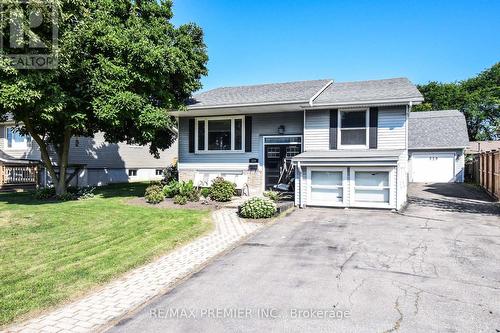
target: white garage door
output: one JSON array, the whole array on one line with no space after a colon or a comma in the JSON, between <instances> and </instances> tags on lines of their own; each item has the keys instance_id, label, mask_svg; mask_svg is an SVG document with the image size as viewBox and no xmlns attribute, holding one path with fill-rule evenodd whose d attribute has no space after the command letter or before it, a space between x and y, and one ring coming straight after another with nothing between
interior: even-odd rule
<instances>
[{"instance_id":1,"label":"white garage door","mask_svg":"<svg viewBox=\"0 0 500 333\"><path fill-rule=\"evenodd\" d=\"M418 154L412 154L412 159L411 163L412 179L413 182L453 182L455 177L454 172L454 167L455 155L452 153L422 153Z\"/></svg>"}]
</instances>

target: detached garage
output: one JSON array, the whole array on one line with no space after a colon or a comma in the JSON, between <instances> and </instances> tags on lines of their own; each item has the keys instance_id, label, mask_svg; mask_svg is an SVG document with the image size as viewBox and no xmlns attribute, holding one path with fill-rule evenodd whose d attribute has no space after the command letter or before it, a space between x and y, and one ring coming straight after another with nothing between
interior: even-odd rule
<instances>
[{"instance_id":1,"label":"detached garage","mask_svg":"<svg viewBox=\"0 0 500 333\"><path fill-rule=\"evenodd\" d=\"M441 111L411 112L409 119L409 182L427 182L431 183L456 182L463 182L464 176L464 150L469 144L467 128L464 115L460 112L456 110L445 110Z\"/></svg>"}]
</instances>

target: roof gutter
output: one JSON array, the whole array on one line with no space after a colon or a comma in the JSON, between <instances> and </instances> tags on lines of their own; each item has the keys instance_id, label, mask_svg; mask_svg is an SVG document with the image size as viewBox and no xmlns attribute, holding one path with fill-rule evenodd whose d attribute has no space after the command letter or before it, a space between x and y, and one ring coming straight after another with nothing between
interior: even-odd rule
<instances>
[{"instance_id":1,"label":"roof gutter","mask_svg":"<svg viewBox=\"0 0 500 333\"><path fill-rule=\"evenodd\" d=\"M326 89L333 83L333 80L331 80L321 88L318 92L311 97L309 101L309 104L312 108L314 100Z\"/></svg>"},{"instance_id":2,"label":"roof gutter","mask_svg":"<svg viewBox=\"0 0 500 333\"><path fill-rule=\"evenodd\" d=\"M219 105L201 106L188 106L188 111L191 110L214 109L227 108L244 107L257 106L276 105L280 105L295 104L308 103L308 101L306 100L297 100L293 101L287 101L265 102L254 103L234 104Z\"/></svg>"}]
</instances>

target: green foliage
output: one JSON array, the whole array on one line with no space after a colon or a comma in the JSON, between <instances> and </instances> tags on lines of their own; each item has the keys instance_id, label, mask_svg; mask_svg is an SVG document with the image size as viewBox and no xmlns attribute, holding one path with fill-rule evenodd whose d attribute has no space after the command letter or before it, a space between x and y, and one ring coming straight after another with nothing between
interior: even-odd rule
<instances>
[{"instance_id":1,"label":"green foliage","mask_svg":"<svg viewBox=\"0 0 500 333\"><path fill-rule=\"evenodd\" d=\"M179 194L174 197L174 202L175 204L184 205L188 202L188 197Z\"/></svg>"},{"instance_id":2,"label":"green foliage","mask_svg":"<svg viewBox=\"0 0 500 333\"><path fill-rule=\"evenodd\" d=\"M151 185L146 188L145 195L146 202L153 204L157 204L164 200L165 197L162 190L161 186L157 185Z\"/></svg>"},{"instance_id":3,"label":"green foliage","mask_svg":"<svg viewBox=\"0 0 500 333\"><path fill-rule=\"evenodd\" d=\"M173 180L168 184L163 187L163 192L166 197L170 198L174 197L179 196L185 197L189 201L198 201L200 197L200 192L193 184L192 180L185 182L184 181L180 182Z\"/></svg>"},{"instance_id":4,"label":"green foliage","mask_svg":"<svg viewBox=\"0 0 500 333\"><path fill-rule=\"evenodd\" d=\"M226 180L221 177L217 177L213 182L211 187L210 194L210 198L215 201L221 202L225 202L230 201L235 193L235 184Z\"/></svg>"},{"instance_id":5,"label":"green foliage","mask_svg":"<svg viewBox=\"0 0 500 333\"><path fill-rule=\"evenodd\" d=\"M70 192L66 192L56 196L58 200L62 201L66 201L77 200L78 198L76 194Z\"/></svg>"},{"instance_id":6,"label":"green foliage","mask_svg":"<svg viewBox=\"0 0 500 333\"><path fill-rule=\"evenodd\" d=\"M271 190L270 191L266 191L262 194L266 197L273 201L279 201L283 199L283 194L279 192Z\"/></svg>"},{"instance_id":7,"label":"green foliage","mask_svg":"<svg viewBox=\"0 0 500 333\"><path fill-rule=\"evenodd\" d=\"M51 187L45 187L47 188L42 188L38 189L33 193L33 197L38 200L44 200L54 198L56 194L55 188Z\"/></svg>"},{"instance_id":8,"label":"green foliage","mask_svg":"<svg viewBox=\"0 0 500 333\"><path fill-rule=\"evenodd\" d=\"M53 23L59 29L57 67L49 70L15 69L4 54L21 53L26 54L37 53L41 50L27 47L27 37L22 48L12 47L6 43L0 51L0 119L11 115L21 134L30 134L40 147L42 158L56 186L57 192L65 191L65 182L70 138L75 136L90 137L102 131L106 140L112 143L125 142L149 146L151 154L158 156L160 150L169 148L176 138L175 121L166 110L183 108L184 101L194 92L201 88L200 78L207 73L206 64L208 59L201 28L192 23L176 26L172 22L172 1L143 0L139 1L127 0L116 1L102 0L89 1L77 0L57 0L56 13L57 21L53 22L49 12L43 20L45 26L37 28L37 34L50 45ZM30 7L45 3L31 1L26 9L23 1L9 1L0 11L1 17L10 17L11 13L22 11L28 16ZM55 174L49 155L49 146L56 148L57 162L62 172ZM8 27L2 26L2 32L8 33ZM3 36L6 41L10 36Z\"/></svg>"},{"instance_id":9,"label":"green foliage","mask_svg":"<svg viewBox=\"0 0 500 333\"><path fill-rule=\"evenodd\" d=\"M168 184L173 181L178 181L178 170L177 163L174 164L166 168L163 172L163 178L162 183L167 184Z\"/></svg>"},{"instance_id":10,"label":"green foliage","mask_svg":"<svg viewBox=\"0 0 500 333\"><path fill-rule=\"evenodd\" d=\"M206 187L201 189L200 193L203 198L208 198L210 197L211 189L210 187Z\"/></svg>"},{"instance_id":11,"label":"green foliage","mask_svg":"<svg viewBox=\"0 0 500 333\"><path fill-rule=\"evenodd\" d=\"M183 196L187 198L187 200L192 201L192 202L199 201L200 197L200 192L194 185L192 180L190 180L186 182L180 182L179 193L179 195Z\"/></svg>"},{"instance_id":12,"label":"green foliage","mask_svg":"<svg viewBox=\"0 0 500 333\"><path fill-rule=\"evenodd\" d=\"M475 77L462 81L451 83L430 82L426 84L417 87L424 96L425 100L423 104L414 106L413 111L457 109L464 113L467 123L470 140L485 140L498 139L500 136L500 63L497 63L490 68L482 72Z\"/></svg>"},{"instance_id":13,"label":"green foliage","mask_svg":"<svg viewBox=\"0 0 500 333\"><path fill-rule=\"evenodd\" d=\"M258 219L261 218L267 218L271 217L275 215L277 211L277 206L271 199L255 197L248 200L240 206L239 212L241 217Z\"/></svg>"},{"instance_id":14,"label":"green foliage","mask_svg":"<svg viewBox=\"0 0 500 333\"><path fill-rule=\"evenodd\" d=\"M163 192L166 198L172 198L179 193L180 184L179 183L177 180L173 180L163 187Z\"/></svg>"}]
</instances>

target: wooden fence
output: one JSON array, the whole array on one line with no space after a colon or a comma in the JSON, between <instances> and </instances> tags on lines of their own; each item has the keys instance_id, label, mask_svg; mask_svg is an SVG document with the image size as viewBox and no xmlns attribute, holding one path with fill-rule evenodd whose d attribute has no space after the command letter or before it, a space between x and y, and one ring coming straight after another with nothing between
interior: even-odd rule
<instances>
[{"instance_id":1,"label":"wooden fence","mask_svg":"<svg viewBox=\"0 0 500 333\"><path fill-rule=\"evenodd\" d=\"M482 152L480 153L477 158L479 166L479 183L489 194L497 199L500 199L500 151L494 151Z\"/></svg>"}]
</instances>

